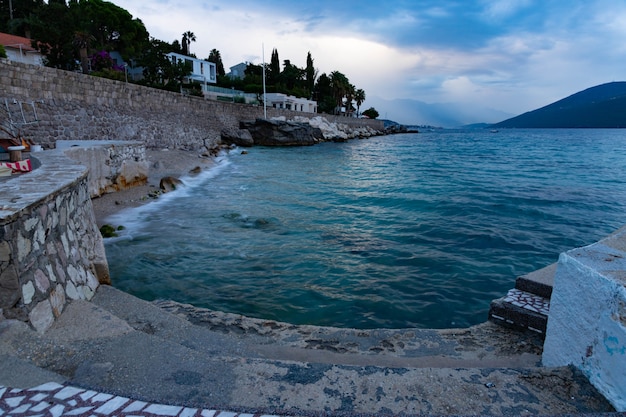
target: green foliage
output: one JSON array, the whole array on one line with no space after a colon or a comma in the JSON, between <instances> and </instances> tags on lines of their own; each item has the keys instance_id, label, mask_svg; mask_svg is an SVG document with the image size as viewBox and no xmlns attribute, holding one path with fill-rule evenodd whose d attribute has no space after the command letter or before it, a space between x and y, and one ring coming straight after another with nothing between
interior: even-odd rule
<instances>
[{"instance_id":1,"label":"green foliage","mask_svg":"<svg viewBox=\"0 0 626 417\"><path fill-rule=\"evenodd\" d=\"M223 76L225 76L225 71L221 56L220 51L214 48L210 52L207 61L212 62L216 64L216 69L217 75L218 77Z\"/></svg>"},{"instance_id":2,"label":"green foliage","mask_svg":"<svg viewBox=\"0 0 626 417\"><path fill-rule=\"evenodd\" d=\"M361 113L371 119L375 119L379 117L379 113L375 108L371 107Z\"/></svg>"},{"instance_id":3,"label":"green foliage","mask_svg":"<svg viewBox=\"0 0 626 417\"><path fill-rule=\"evenodd\" d=\"M94 67L89 58L99 51L118 52L126 62L132 62L132 67L143 67L144 78L139 84L181 92L183 79L192 71L179 63L172 63L165 55L171 52L192 56L189 45L197 39L192 31L184 31L181 38L170 43L150 37L143 23L125 10L108 1L100 0L12 0L14 16L12 20L0 19L0 31L25 36L28 31L33 41L33 46L41 50L47 66L68 70L82 69L83 72L115 79L124 79L124 71L113 71L114 67L107 65ZM352 103L356 101L357 113L364 98L364 90L357 90L341 72L335 70L328 76L324 73L318 78L311 52L306 53L306 68L300 68L287 59L283 61L282 72L278 52L275 47L272 51L270 63L265 65L266 91L316 99L320 112L339 113L343 107L348 114L353 110ZM249 64L243 80L234 80L226 77L220 51L212 49L207 60L216 64L218 86L234 88L259 95L263 93L263 65ZM9 16L8 2L0 0L0 15Z\"/></svg>"},{"instance_id":4,"label":"green foliage","mask_svg":"<svg viewBox=\"0 0 626 417\"><path fill-rule=\"evenodd\" d=\"M0 58L7 58L7 55L3 45L0 45Z\"/></svg>"},{"instance_id":5,"label":"green foliage","mask_svg":"<svg viewBox=\"0 0 626 417\"><path fill-rule=\"evenodd\" d=\"M71 1L67 4L63 1L51 1L39 4L24 21L23 26L30 29L34 45L39 48L46 57L46 65L57 68L75 70L80 62L85 72L88 68L87 57L98 51L118 51L126 60L135 57L147 46L149 34L141 21L132 17L129 12L109 2L101 0L84 0L82 1Z\"/></svg>"}]
</instances>

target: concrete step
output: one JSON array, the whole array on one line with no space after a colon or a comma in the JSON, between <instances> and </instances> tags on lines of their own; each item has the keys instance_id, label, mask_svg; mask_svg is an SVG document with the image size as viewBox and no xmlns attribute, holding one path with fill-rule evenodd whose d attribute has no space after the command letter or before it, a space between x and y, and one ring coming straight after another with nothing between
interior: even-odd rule
<instances>
[{"instance_id":1,"label":"concrete step","mask_svg":"<svg viewBox=\"0 0 626 417\"><path fill-rule=\"evenodd\" d=\"M541 338L531 332L519 332L489 323L466 329L390 329L360 330L300 326L216 312L171 302L148 303L109 287L101 287L92 302L73 302L49 331L41 335L22 327L15 331L0 322L0 351L8 369L14 357L65 378L61 383L149 402L255 414L300 415L327 414L353 415L357 413L395 415L500 415L523 414L542 415L610 412L611 408L580 373L571 368L544 368L540 366ZM1 379L0 386L14 386Z\"/></svg>"},{"instance_id":2,"label":"concrete step","mask_svg":"<svg viewBox=\"0 0 626 417\"><path fill-rule=\"evenodd\" d=\"M519 290L540 296L549 299L551 296L555 273L558 264L556 263L550 265L519 277L516 280L515 288Z\"/></svg>"},{"instance_id":3,"label":"concrete step","mask_svg":"<svg viewBox=\"0 0 626 417\"><path fill-rule=\"evenodd\" d=\"M548 298L543 297L527 292L516 289L511 289L506 296L491 302L489 314L489 319L499 324L507 326L524 328L545 335L547 324L550 302Z\"/></svg>"}]
</instances>

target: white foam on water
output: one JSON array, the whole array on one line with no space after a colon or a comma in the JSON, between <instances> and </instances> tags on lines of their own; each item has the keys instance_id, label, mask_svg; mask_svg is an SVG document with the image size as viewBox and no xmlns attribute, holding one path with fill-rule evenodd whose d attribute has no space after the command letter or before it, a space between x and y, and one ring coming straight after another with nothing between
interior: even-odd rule
<instances>
[{"instance_id":1,"label":"white foam on water","mask_svg":"<svg viewBox=\"0 0 626 417\"><path fill-rule=\"evenodd\" d=\"M193 194L195 190L208 180L216 177L227 167L232 163L226 154L221 154L215 158L215 165L209 169L205 170L198 174L193 176L189 175L180 178L184 185L179 187L175 190L162 194L153 201L143 205L122 210L106 218L106 223L110 224L114 227L122 226L124 230L119 230L115 233L119 236L105 239L105 243L112 243L122 240L134 239L140 237L142 229L147 223L150 214L158 211L171 200L189 196Z\"/></svg>"}]
</instances>

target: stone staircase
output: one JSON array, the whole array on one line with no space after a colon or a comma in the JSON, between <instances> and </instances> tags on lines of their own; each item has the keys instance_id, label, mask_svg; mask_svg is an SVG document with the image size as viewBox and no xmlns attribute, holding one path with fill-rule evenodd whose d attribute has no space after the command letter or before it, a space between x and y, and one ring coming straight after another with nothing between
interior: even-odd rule
<instances>
[{"instance_id":1,"label":"stone staircase","mask_svg":"<svg viewBox=\"0 0 626 417\"><path fill-rule=\"evenodd\" d=\"M554 277L557 265L555 263L548 266L517 278L515 288L508 291L506 296L492 301L489 313L489 319L499 324L532 330L545 336Z\"/></svg>"}]
</instances>

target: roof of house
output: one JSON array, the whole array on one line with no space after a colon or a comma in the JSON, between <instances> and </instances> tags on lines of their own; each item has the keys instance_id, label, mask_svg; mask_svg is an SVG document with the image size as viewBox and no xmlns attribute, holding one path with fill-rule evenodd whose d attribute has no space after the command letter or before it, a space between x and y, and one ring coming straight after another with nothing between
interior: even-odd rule
<instances>
[{"instance_id":1,"label":"roof of house","mask_svg":"<svg viewBox=\"0 0 626 417\"><path fill-rule=\"evenodd\" d=\"M31 46L31 39L24 37L3 33L0 32L0 44L6 48L8 47L17 49L21 48L22 50L29 51L36 51L36 49Z\"/></svg>"}]
</instances>

